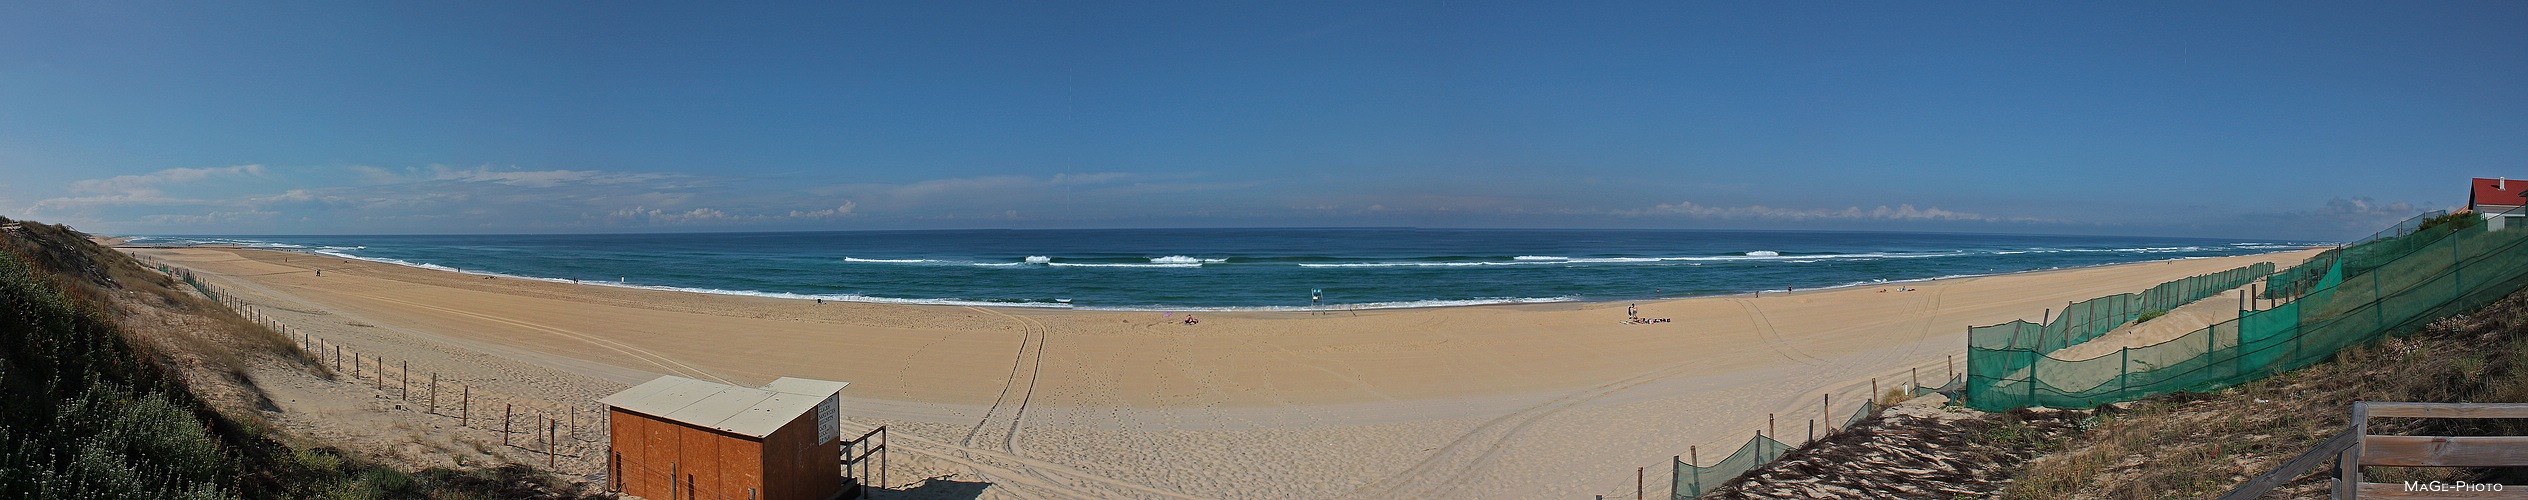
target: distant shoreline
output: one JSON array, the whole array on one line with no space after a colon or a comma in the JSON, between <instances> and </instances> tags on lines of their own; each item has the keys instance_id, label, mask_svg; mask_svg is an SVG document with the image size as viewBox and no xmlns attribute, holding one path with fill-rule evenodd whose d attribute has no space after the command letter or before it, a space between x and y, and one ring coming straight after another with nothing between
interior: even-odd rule
<instances>
[{"instance_id":1,"label":"distant shoreline","mask_svg":"<svg viewBox=\"0 0 2528 500\"><path fill-rule=\"evenodd\" d=\"M200 248L291 253L350 259L421 270L564 284L739 297L874 304L1001 308L1012 309L1128 312L1268 312L1309 313L1563 304L1589 305L1739 296L1771 297L1877 286L1934 283L1948 280L2037 274L2116 266L2220 258L2225 257L2190 257L2107 263L1999 273L1950 275L1823 286L1780 291L1765 289L1730 293L1654 296L1592 300L1573 298L1488 299L1456 300L1431 299L1414 303L1345 303L1320 306L1134 307L1074 306L1067 304L1011 303L933 299L906 299L841 295L826 295L744 290L725 290L659 285L629 284L509 274L412 263L403 261L326 253L313 250L268 248L229 244L203 244L199 245L111 245L117 248L155 249ZM2322 246L2304 246L2230 257L2251 257L2303 251Z\"/></svg>"}]
</instances>

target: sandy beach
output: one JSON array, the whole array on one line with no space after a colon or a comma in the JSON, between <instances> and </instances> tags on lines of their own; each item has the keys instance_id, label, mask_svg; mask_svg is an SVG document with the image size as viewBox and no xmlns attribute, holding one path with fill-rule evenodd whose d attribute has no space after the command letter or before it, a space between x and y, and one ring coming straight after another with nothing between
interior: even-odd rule
<instances>
[{"instance_id":1,"label":"sandy beach","mask_svg":"<svg viewBox=\"0 0 2528 500\"><path fill-rule=\"evenodd\" d=\"M1798 442L1829 392L1838 418L1853 411L1876 377L1881 388L1939 383L1963 357L1965 328L2028 319L2068 303L2263 261L2292 265L2315 251L2169 261L1863 287L1639 302L1640 315L1673 322L1627 325L1624 303L1573 303L1335 312L1202 312L1199 325L1185 325L1182 313L865 304L686 293L472 275L297 253L223 248L129 250L202 273L294 328L516 397L585 407L597 397L666 374L752 386L785 376L845 381L845 434L887 424L898 447L890 484L989 482L984 498L1578 498L1631 495L1636 467L1646 467L1652 496L1664 494L1669 460L1695 446L1708 463L1774 422L1786 441ZM2189 308L2137 337L2198 320Z\"/></svg>"}]
</instances>

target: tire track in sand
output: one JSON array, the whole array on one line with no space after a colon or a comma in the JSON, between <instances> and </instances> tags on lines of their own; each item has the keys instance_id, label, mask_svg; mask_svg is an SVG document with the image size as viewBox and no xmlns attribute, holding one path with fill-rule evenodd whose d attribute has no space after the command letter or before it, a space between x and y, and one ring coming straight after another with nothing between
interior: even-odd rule
<instances>
[{"instance_id":1,"label":"tire track in sand","mask_svg":"<svg viewBox=\"0 0 2528 500\"><path fill-rule=\"evenodd\" d=\"M1015 439L1024 417L1025 406L1031 402L1037 379L1041 372L1042 352L1046 328L1035 321L977 307L968 307L972 310L1012 320L1019 324L1022 334L1018 349L1014 355L1010 376L992 405L961 442L961 446L972 447L979 440L992 440L987 431L1003 433L998 438L1004 451L1016 454ZM1007 419L1007 426L995 424L997 419Z\"/></svg>"},{"instance_id":2,"label":"tire track in sand","mask_svg":"<svg viewBox=\"0 0 2528 500\"><path fill-rule=\"evenodd\" d=\"M1827 364L1826 360L1802 352L1785 339L1772 324L1768 316L1756 305L1745 299L1730 299L1746 311L1752 325L1770 348L1788 360L1813 366Z\"/></svg>"},{"instance_id":3,"label":"tire track in sand","mask_svg":"<svg viewBox=\"0 0 2528 500\"><path fill-rule=\"evenodd\" d=\"M1131 482L1114 479L1066 465L987 449L967 447L922 437L908 432L891 439L902 439L917 446L907 446L904 451L969 467L997 486L1014 486L1004 491L1023 497L1053 496L1064 498L1113 498L1126 495L1187 500L1198 500L1202 498Z\"/></svg>"},{"instance_id":4,"label":"tire track in sand","mask_svg":"<svg viewBox=\"0 0 2528 500\"><path fill-rule=\"evenodd\" d=\"M543 324L457 309L375 296L361 296L368 299L435 311L520 327L583 341L654 365L672 374L699 379L705 378L732 385L739 385L732 381L658 353L601 337Z\"/></svg>"},{"instance_id":5,"label":"tire track in sand","mask_svg":"<svg viewBox=\"0 0 2528 500\"><path fill-rule=\"evenodd\" d=\"M1464 478L1496 460L1501 449L1528 427L1547 417L1589 401L1685 373L1700 364L1680 361L1629 377L1567 394L1488 421L1439 449L1413 467L1356 491L1357 496L1372 498L1446 498L1461 496L1452 491L1464 485Z\"/></svg>"}]
</instances>

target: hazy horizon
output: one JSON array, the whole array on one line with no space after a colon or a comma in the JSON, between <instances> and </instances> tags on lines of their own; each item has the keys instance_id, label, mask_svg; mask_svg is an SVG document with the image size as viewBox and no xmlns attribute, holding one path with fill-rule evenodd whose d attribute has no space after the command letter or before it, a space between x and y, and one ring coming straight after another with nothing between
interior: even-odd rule
<instances>
[{"instance_id":1,"label":"hazy horizon","mask_svg":"<svg viewBox=\"0 0 2528 500\"><path fill-rule=\"evenodd\" d=\"M2215 236L2159 236L2105 233L2086 234L2068 233L1950 231L1928 230L1710 228L1637 228L1545 227L1306 226L1259 226L1213 227L1174 226L1170 227L1012 227L770 230L735 228L715 230L693 230L689 228L657 228L649 231L511 232L311 233L93 233L100 236L121 237L174 238L337 237L379 236L384 237L481 236L507 236L714 235L817 233L1053 231L1163 231L1174 230L1197 231L1230 230L1364 230L1503 231L1562 231L1585 232L1610 231L1683 232L1875 233L1898 235L1999 236L2061 237L2071 238L2110 237L2197 239L2208 241L2255 239L2263 242L2318 245L2344 243L2350 239L2334 240L2276 238L2227 238Z\"/></svg>"},{"instance_id":2,"label":"hazy horizon","mask_svg":"<svg viewBox=\"0 0 2528 500\"><path fill-rule=\"evenodd\" d=\"M2528 175L2528 31L2528 3L2029 4L1259 4L817 4L751 8L624 3L255 6L141 2L16 5L0 26L0 216L69 224L99 234L532 234L985 229L1340 227L1803 230L2349 240L2419 212L2462 205L2466 178Z\"/></svg>"}]
</instances>

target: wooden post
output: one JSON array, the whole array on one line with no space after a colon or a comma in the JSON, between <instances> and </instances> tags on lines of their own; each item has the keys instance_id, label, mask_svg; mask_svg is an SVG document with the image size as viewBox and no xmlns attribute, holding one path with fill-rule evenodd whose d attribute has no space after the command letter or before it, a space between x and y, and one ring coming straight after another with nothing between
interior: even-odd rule
<instances>
[{"instance_id":1,"label":"wooden post","mask_svg":"<svg viewBox=\"0 0 2528 500\"><path fill-rule=\"evenodd\" d=\"M504 403L504 421L502 431L502 444L505 446L510 444L509 437L511 430L511 420L514 415L514 404Z\"/></svg>"},{"instance_id":2,"label":"wooden post","mask_svg":"<svg viewBox=\"0 0 2528 500\"><path fill-rule=\"evenodd\" d=\"M2120 371L2119 380L2120 386L2118 398L2122 398L2129 397L2130 385L2129 381L2131 370L2129 357L2130 347L2126 347L2119 350L2120 358Z\"/></svg>"},{"instance_id":3,"label":"wooden post","mask_svg":"<svg viewBox=\"0 0 2528 500\"><path fill-rule=\"evenodd\" d=\"M1699 451L1693 446L1689 446L1689 461L1686 465L1691 469L1691 474L1690 478L1697 491L1694 493L1700 493L1700 474L1701 468L1694 464L1699 463Z\"/></svg>"},{"instance_id":4,"label":"wooden post","mask_svg":"<svg viewBox=\"0 0 2528 500\"><path fill-rule=\"evenodd\" d=\"M1871 380L1871 392L1867 400L1873 402L1882 397L1883 393L1879 388L1878 379L1874 377Z\"/></svg>"},{"instance_id":5,"label":"wooden post","mask_svg":"<svg viewBox=\"0 0 2528 500\"><path fill-rule=\"evenodd\" d=\"M1821 419L1827 420L1827 430L1829 434L1834 433L1831 408L1831 393L1824 393L1821 405Z\"/></svg>"},{"instance_id":6,"label":"wooden post","mask_svg":"<svg viewBox=\"0 0 2528 500\"><path fill-rule=\"evenodd\" d=\"M1947 369L1947 373L1950 378L1955 378L1954 361L1954 354L1951 355L1947 355L1947 361L1946 365Z\"/></svg>"},{"instance_id":7,"label":"wooden post","mask_svg":"<svg viewBox=\"0 0 2528 500\"><path fill-rule=\"evenodd\" d=\"M1767 433L1778 437L1778 433L1775 432L1775 415L1771 413L1768 413L1768 418Z\"/></svg>"},{"instance_id":8,"label":"wooden post","mask_svg":"<svg viewBox=\"0 0 2528 500\"><path fill-rule=\"evenodd\" d=\"M383 386L383 361L382 356L377 356L376 359L377 364L376 377L376 385L375 389L382 392Z\"/></svg>"},{"instance_id":9,"label":"wooden post","mask_svg":"<svg viewBox=\"0 0 2528 500\"><path fill-rule=\"evenodd\" d=\"M1637 467L1637 487L1636 496L1637 500L1643 500L1645 497L1645 485L1646 467Z\"/></svg>"},{"instance_id":10,"label":"wooden post","mask_svg":"<svg viewBox=\"0 0 2528 500\"><path fill-rule=\"evenodd\" d=\"M882 451L880 455L880 461L879 472L881 485L887 484L886 477L888 458L891 452ZM880 445L883 446L891 442L888 431L886 426L881 425L879 428Z\"/></svg>"},{"instance_id":11,"label":"wooden post","mask_svg":"<svg viewBox=\"0 0 2528 500\"><path fill-rule=\"evenodd\" d=\"M461 406L460 427L470 425L470 386L461 386Z\"/></svg>"},{"instance_id":12,"label":"wooden post","mask_svg":"<svg viewBox=\"0 0 2528 500\"><path fill-rule=\"evenodd\" d=\"M2359 485L2363 482L2361 465L2358 460L2359 454L2364 450L2358 439L2366 439L2367 431L2366 421L2367 415L2366 403L2357 401L2353 403L2350 427L2356 440L2353 445L2345 449L2339 456L2338 465L2339 469L2338 480L2334 492L2335 498L2354 498L2359 489Z\"/></svg>"},{"instance_id":13,"label":"wooden post","mask_svg":"<svg viewBox=\"0 0 2528 500\"><path fill-rule=\"evenodd\" d=\"M558 427L558 423L548 419L547 422L548 431L546 436L548 459L548 469L554 469L557 462L556 445L554 437L554 430Z\"/></svg>"},{"instance_id":14,"label":"wooden post","mask_svg":"<svg viewBox=\"0 0 2528 500\"><path fill-rule=\"evenodd\" d=\"M409 360L399 361L399 398L409 401Z\"/></svg>"},{"instance_id":15,"label":"wooden post","mask_svg":"<svg viewBox=\"0 0 2528 500\"><path fill-rule=\"evenodd\" d=\"M435 414L435 402L436 388L438 385L438 374L434 372L431 378L428 399L428 405L429 413Z\"/></svg>"},{"instance_id":16,"label":"wooden post","mask_svg":"<svg viewBox=\"0 0 2528 500\"><path fill-rule=\"evenodd\" d=\"M1816 419L1811 419L1808 423L1808 436L1804 444L1806 443L1813 442L1815 438Z\"/></svg>"}]
</instances>

